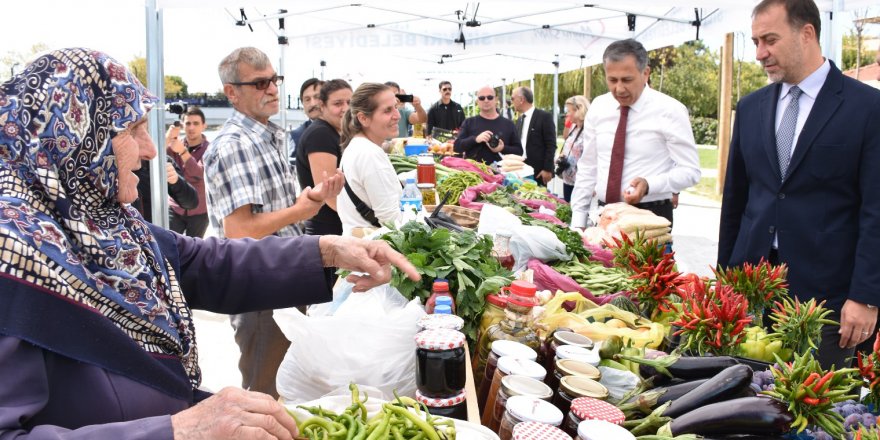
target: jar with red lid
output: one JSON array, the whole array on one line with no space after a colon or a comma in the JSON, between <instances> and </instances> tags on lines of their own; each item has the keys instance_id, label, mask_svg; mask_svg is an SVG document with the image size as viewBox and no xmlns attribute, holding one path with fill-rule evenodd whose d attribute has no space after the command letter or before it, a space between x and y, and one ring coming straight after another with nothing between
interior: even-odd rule
<instances>
[{"instance_id":1,"label":"jar with red lid","mask_svg":"<svg viewBox=\"0 0 880 440\"><path fill-rule=\"evenodd\" d=\"M415 336L417 361L416 368L416 384L419 391L427 397L440 398L448 398L459 394L465 386L466 368L464 347L465 339L464 334L458 331L446 329L423 330Z\"/></svg>"},{"instance_id":2,"label":"jar with red lid","mask_svg":"<svg viewBox=\"0 0 880 440\"><path fill-rule=\"evenodd\" d=\"M466 391L462 390L459 394L448 398L434 398L426 396L417 390L416 393L416 400L426 406L430 414L434 416L439 416L452 418L467 421Z\"/></svg>"},{"instance_id":3,"label":"jar with red lid","mask_svg":"<svg viewBox=\"0 0 880 440\"><path fill-rule=\"evenodd\" d=\"M550 402L554 393L546 384L532 377L521 375L512 374L502 378L494 403L494 407L485 411L492 411L492 418L490 423L484 425L497 432L501 422L507 401L510 397L517 396L522 396L533 397Z\"/></svg>"},{"instance_id":4,"label":"jar with red lid","mask_svg":"<svg viewBox=\"0 0 880 440\"><path fill-rule=\"evenodd\" d=\"M624 413L616 406L607 402L593 398L587 397L576 398L572 401L571 408L563 424L563 430L570 435L577 436L578 427L581 422L585 420L601 420L618 425L622 424L626 418Z\"/></svg>"},{"instance_id":5,"label":"jar with red lid","mask_svg":"<svg viewBox=\"0 0 880 440\"><path fill-rule=\"evenodd\" d=\"M531 397L521 396L513 396L507 400L506 408L501 422L498 434L501 440L511 440L514 426L522 422L534 422L541 423L556 427L560 425L563 419L563 413L551 404L545 401Z\"/></svg>"},{"instance_id":6,"label":"jar with red lid","mask_svg":"<svg viewBox=\"0 0 880 440\"><path fill-rule=\"evenodd\" d=\"M546 424L534 422L522 422L515 425L512 432L512 440L572 440L570 436L558 428Z\"/></svg>"},{"instance_id":7,"label":"jar with red lid","mask_svg":"<svg viewBox=\"0 0 880 440\"><path fill-rule=\"evenodd\" d=\"M589 397L602 400L606 399L608 395L608 391L606 387L597 381L581 376L565 376L560 381L559 388L553 400L553 404L564 413L568 413L574 400L581 397Z\"/></svg>"}]
</instances>

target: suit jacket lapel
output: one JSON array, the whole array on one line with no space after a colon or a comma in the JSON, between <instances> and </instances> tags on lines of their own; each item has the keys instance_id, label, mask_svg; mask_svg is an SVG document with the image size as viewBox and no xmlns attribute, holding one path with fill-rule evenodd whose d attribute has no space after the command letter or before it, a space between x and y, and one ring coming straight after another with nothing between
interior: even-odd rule
<instances>
[{"instance_id":1,"label":"suit jacket lapel","mask_svg":"<svg viewBox=\"0 0 880 440\"><path fill-rule=\"evenodd\" d=\"M761 135L763 146L771 166L771 168L774 172L778 182L782 180L780 171L776 144L775 123L777 102L781 88L781 84L777 84L772 87L768 88L761 101L762 122Z\"/></svg>"},{"instance_id":2,"label":"suit jacket lapel","mask_svg":"<svg viewBox=\"0 0 880 440\"><path fill-rule=\"evenodd\" d=\"M842 74L833 63L824 84L820 91L798 138L788 170L787 176L791 176L812 146L815 139L842 103L841 91L843 83Z\"/></svg>"}]
</instances>

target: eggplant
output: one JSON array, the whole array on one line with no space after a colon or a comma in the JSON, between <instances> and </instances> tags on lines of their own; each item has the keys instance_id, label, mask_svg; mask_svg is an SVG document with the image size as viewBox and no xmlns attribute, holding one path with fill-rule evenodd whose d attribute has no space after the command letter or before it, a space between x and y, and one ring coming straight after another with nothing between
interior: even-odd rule
<instances>
[{"instance_id":1,"label":"eggplant","mask_svg":"<svg viewBox=\"0 0 880 440\"><path fill-rule=\"evenodd\" d=\"M767 397L745 397L711 404L700 407L675 418L670 425L671 432L674 437L683 434L695 434L705 436L714 436L740 434L772 436L779 435L790 431L794 417L788 410L786 405L780 401Z\"/></svg>"},{"instance_id":2,"label":"eggplant","mask_svg":"<svg viewBox=\"0 0 880 440\"><path fill-rule=\"evenodd\" d=\"M708 380L709 379L698 379L698 380L683 382L679 381L679 383L672 385L668 385L664 387L659 387L648 390L627 400L627 403L633 403L638 401L640 397L648 395L657 395L658 393L656 403L651 407L661 405L669 401L677 399L684 395Z\"/></svg>"},{"instance_id":3,"label":"eggplant","mask_svg":"<svg viewBox=\"0 0 880 440\"><path fill-rule=\"evenodd\" d=\"M742 389L750 386L753 373L752 369L746 365L738 364L726 368L714 376L679 398L674 400L662 415L674 418L705 405L732 399L741 393Z\"/></svg>"},{"instance_id":4,"label":"eggplant","mask_svg":"<svg viewBox=\"0 0 880 440\"><path fill-rule=\"evenodd\" d=\"M710 378L717 374L726 368L739 364L734 358L727 356L720 356L694 357L682 356L666 367L665 368L672 377L689 380ZM640 368L640 375L645 378L651 378L668 377L663 371L650 364L641 363ZM654 360L657 361L664 358L659 358Z\"/></svg>"}]
</instances>

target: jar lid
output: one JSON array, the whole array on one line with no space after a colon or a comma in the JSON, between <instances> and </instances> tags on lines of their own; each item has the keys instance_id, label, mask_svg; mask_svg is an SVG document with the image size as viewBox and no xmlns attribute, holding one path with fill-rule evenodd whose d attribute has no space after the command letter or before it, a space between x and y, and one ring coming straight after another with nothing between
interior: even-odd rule
<instances>
[{"instance_id":1,"label":"jar lid","mask_svg":"<svg viewBox=\"0 0 880 440\"><path fill-rule=\"evenodd\" d=\"M420 332L415 335L415 341L418 348L433 351L439 351L455 349L463 346L465 341L465 335L459 331L448 329L431 329Z\"/></svg>"},{"instance_id":2,"label":"jar lid","mask_svg":"<svg viewBox=\"0 0 880 440\"><path fill-rule=\"evenodd\" d=\"M601 420L619 425L625 421L625 415L619 408L607 402L589 397L581 397L573 400L571 406L571 412L577 417L582 420Z\"/></svg>"},{"instance_id":3,"label":"jar lid","mask_svg":"<svg viewBox=\"0 0 880 440\"><path fill-rule=\"evenodd\" d=\"M423 153L418 155L417 156L417 164L420 165L434 165L435 163L433 157L433 155L429 153Z\"/></svg>"},{"instance_id":4,"label":"jar lid","mask_svg":"<svg viewBox=\"0 0 880 440\"><path fill-rule=\"evenodd\" d=\"M560 429L546 424L528 421L517 423L512 430L512 438L515 440L571 440L571 437Z\"/></svg>"},{"instance_id":5,"label":"jar lid","mask_svg":"<svg viewBox=\"0 0 880 440\"><path fill-rule=\"evenodd\" d=\"M431 189L435 188L435 185L436 184L424 182L426 183L417 183L417 187L421 190L427 189Z\"/></svg>"},{"instance_id":6,"label":"jar lid","mask_svg":"<svg viewBox=\"0 0 880 440\"><path fill-rule=\"evenodd\" d=\"M452 309L450 305L442 304L437 304L434 309L434 314L441 315L451 315L452 313Z\"/></svg>"},{"instance_id":7,"label":"jar lid","mask_svg":"<svg viewBox=\"0 0 880 440\"><path fill-rule=\"evenodd\" d=\"M513 356L524 359L535 360L537 359L537 354L535 350L519 342L506 340L497 340L491 343L491 350L497 357L508 356Z\"/></svg>"},{"instance_id":8,"label":"jar lid","mask_svg":"<svg viewBox=\"0 0 880 440\"><path fill-rule=\"evenodd\" d=\"M532 283L522 280L516 280L511 283L510 287L510 291L515 294L520 296L527 297L534 297L537 290L536 286Z\"/></svg>"},{"instance_id":9,"label":"jar lid","mask_svg":"<svg viewBox=\"0 0 880 440\"><path fill-rule=\"evenodd\" d=\"M505 308L507 303L507 299L506 296L496 295L487 295L487 300L488 302L501 308Z\"/></svg>"},{"instance_id":10,"label":"jar lid","mask_svg":"<svg viewBox=\"0 0 880 440\"><path fill-rule=\"evenodd\" d=\"M463 326L464 322L462 318L458 316L450 314L430 314L431 315L425 315L420 318L418 322L419 327L425 330L440 329L460 330ZM440 307L441 305L435 306L435 313L436 313L436 307Z\"/></svg>"},{"instance_id":11,"label":"jar lid","mask_svg":"<svg viewBox=\"0 0 880 440\"><path fill-rule=\"evenodd\" d=\"M522 375L509 375L501 378L501 387L508 396L516 396L521 395L534 397L544 400L552 398L553 394L553 390L546 384L534 378Z\"/></svg>"},{"instance_id":12,"label":"jar lid","mask_svg":"<svg viewBox=\"0 0 880 440\"><path fill-rule=\"evenodd\" d=\"M587 377L581 376L565 376L560 379L560 389L570 395L577 397L591 397L599 399L605 399L608 395L608 391L606 387L600 383Z\"/></svg>"},{"instance_id":13,"label":"jar lid","mask_svg":"<svg viewBox=\"0 0 880 440\"><path fill-rule=\"evenodd\" d=\"M582 376L597 380L601 379L601 373L598 368L586 362L575 359L557 359L555 362L555 369L560 372L562 376Z\"/></svg>"},{"instance_id":14,"label":"jar lid","mask_svg":"<svg viewBox=\"0 0 880 440\"><path fill-rule=\"evenodd\" d=\"M551 403L537 398L525 396L513 396L508 399L506 403L506 409L514 417L522 421L531 421L548 424L554 426L559 426L563 419L563 414L559 409Z\"/></svg>"},{"instance_id":15,"label":"jar lid","mask_svg":"<svg viewBox=\"0 0 880 440\"><path fill-rule=\"evenodd\" d=\"M578 426L577 431L579 439L584 440L635 440L636 437L623 427L601 420L584 420Z\"/></svg>"},{"instance_id":16,"label":"jar lid","mask_svg":"<svg viewBox=\"0 0 880 440\"><path fill-rule=\"evenodd\" d=\"M591 349L594 345L593 341L587 337L571 331L557 331L553 333L553 338L561 345L572 345Z\"/></svg>"},{"instance_id":17,"label":"jar lid","mask_svg":"<svg viewBox=\"0 0 880 440\"><path fill-rule=\"evenodd\" d=\"M437 408L440 407L449 407L461 404L466 401L466 390L462 390L459 394L450 397L442 398L434 398L426 396L417 390L415 396L417 401L422 403L429 407Z\"/></svg>"},{"instance_id":18,"label":"jar lid","mask_svg":"<svg viewBox=\"0 0 880 440\"><path fill-rule=\"evenodd\" d=\"M506 374L514 374L521 375L533 378L537 380L543 380L546 375L546 369L535 361L519 358L515 356L502 356L497 363L497 369Z\"/></svg>"},{"instance_id":19,"label":"jar lid","mask_svg":"<svg viewBox=\"0 0 880 440\"><path fill-rule=\"evenodd\" d=\"M585 348L573 345L561 345L556 348L556 357L560 359L575 359L595 366L599 363L601 359L598 353Z\"/></svg>"},{"instance_id":20,"label":"jar lid","mask_svg":"<svg viewBox=\"0 0 880 440\"><path fill-rule=\"evenodd\" d=\"M435 291L440 290L444 291L448 291L449 289L448 281L446 280L435 279L432 286L432 290Z\"/></svg>"}]
</instances>

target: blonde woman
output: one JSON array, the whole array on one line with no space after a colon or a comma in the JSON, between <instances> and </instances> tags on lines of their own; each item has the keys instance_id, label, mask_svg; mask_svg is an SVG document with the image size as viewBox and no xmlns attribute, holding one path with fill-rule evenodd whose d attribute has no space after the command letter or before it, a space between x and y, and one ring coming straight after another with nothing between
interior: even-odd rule
<instances>
[{"instance_id":1,"label":"blonde woman","mask_svg":"<svg viewBox=\"0 0 880 440\"><path fill-rule=\"evenodd\" d=\"M577 163L583 151L583 131L586 114L590 104L587 98L581 95L576 95L567 99L565 103L566 113L566 117L572 121L571 129L566 137L563 149L561 154L557 161L557 172L563 180L563 194L566 201L570 202L572 192L574 188L575 180L577 173Z\"/></svg>"}]
</instances>

